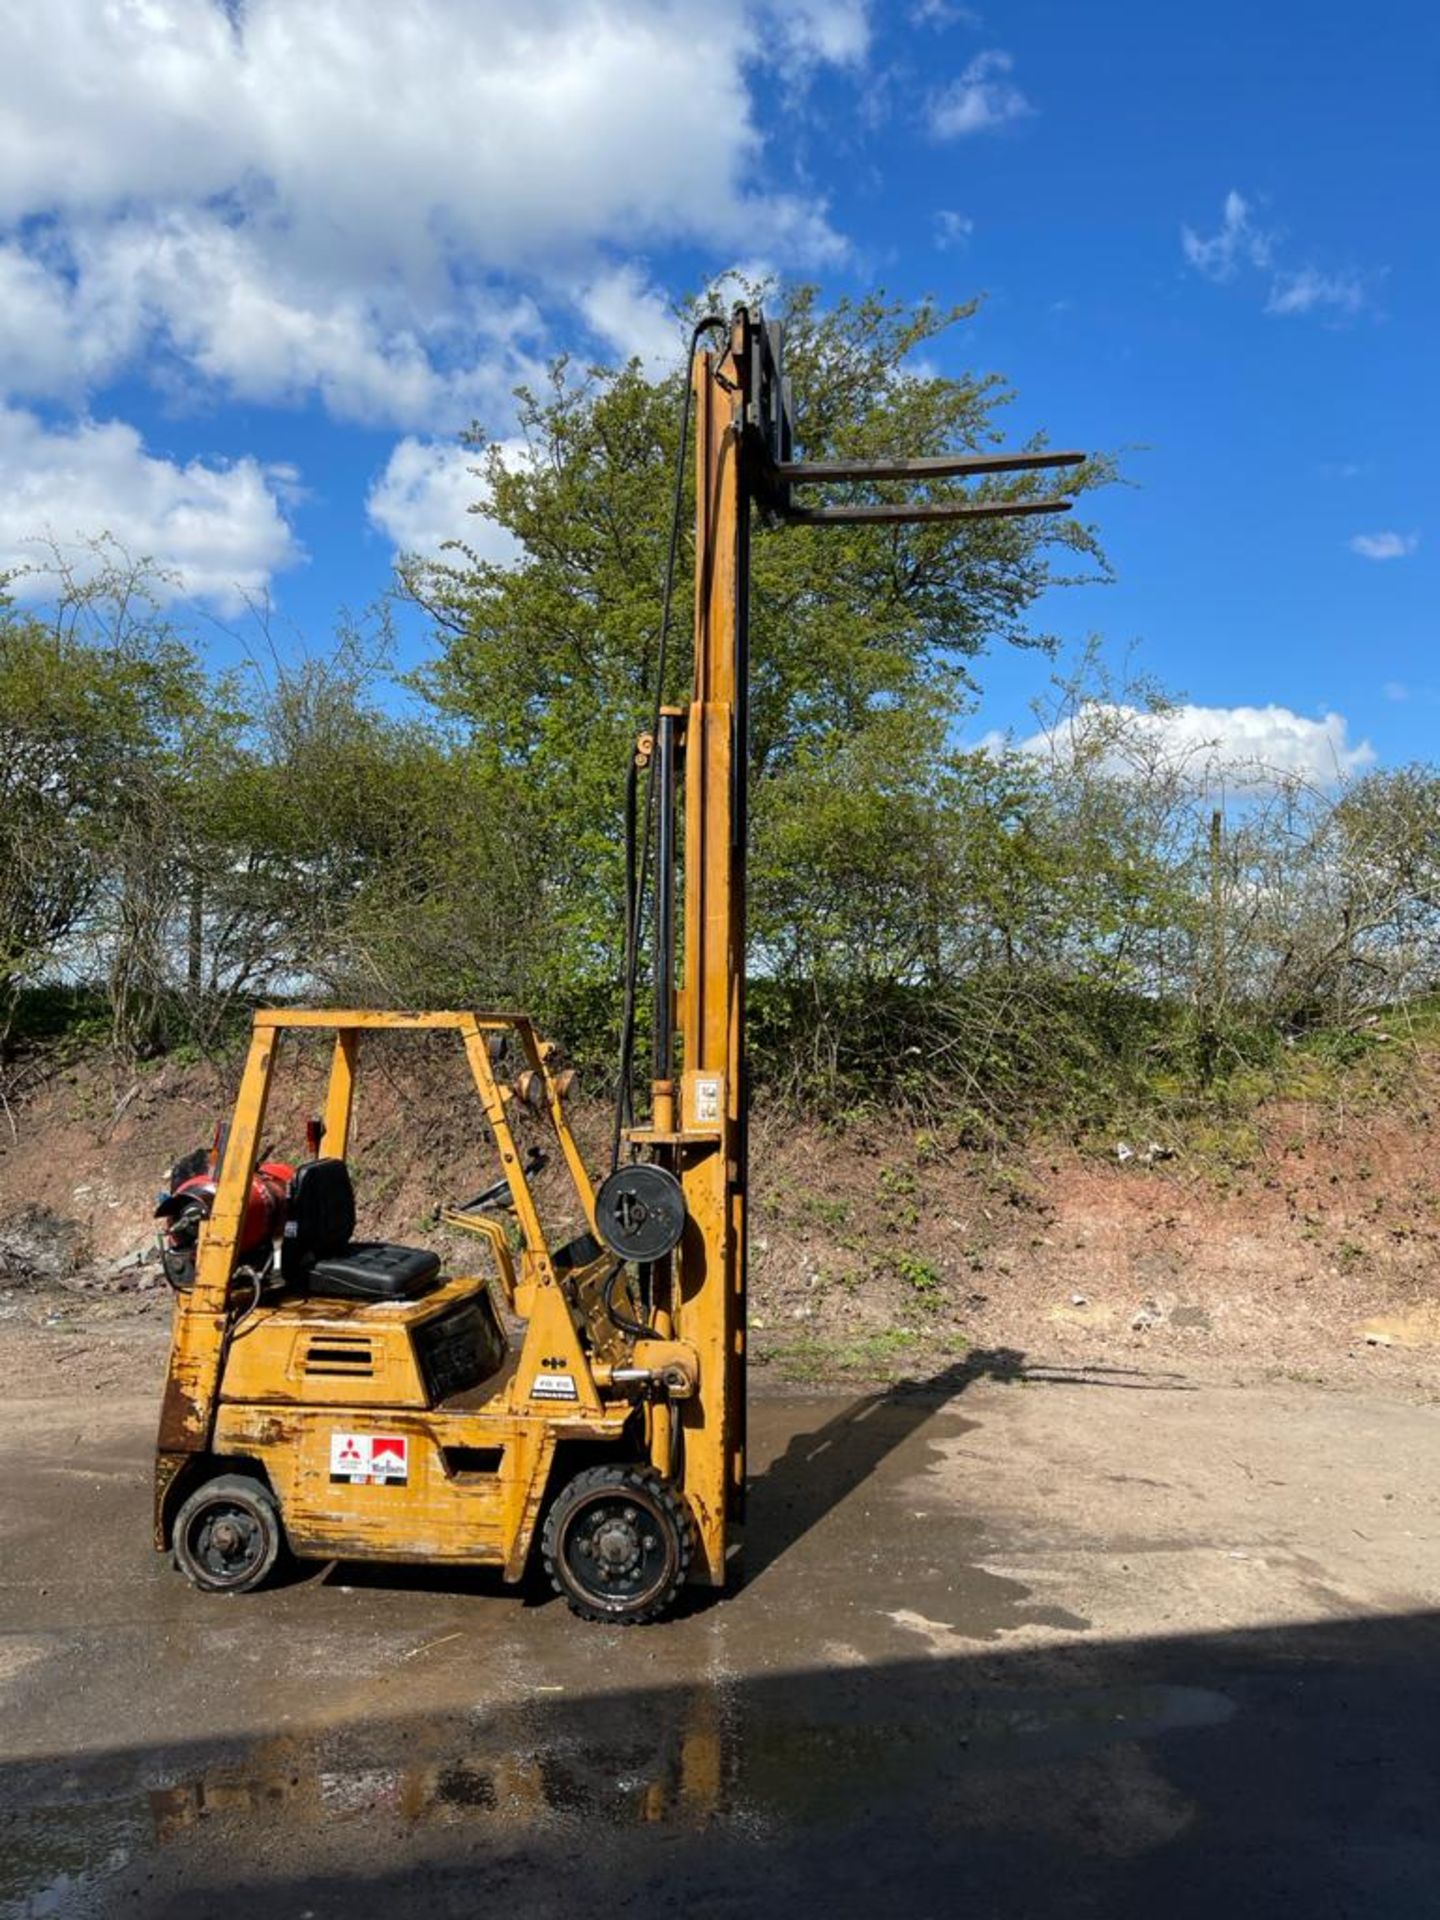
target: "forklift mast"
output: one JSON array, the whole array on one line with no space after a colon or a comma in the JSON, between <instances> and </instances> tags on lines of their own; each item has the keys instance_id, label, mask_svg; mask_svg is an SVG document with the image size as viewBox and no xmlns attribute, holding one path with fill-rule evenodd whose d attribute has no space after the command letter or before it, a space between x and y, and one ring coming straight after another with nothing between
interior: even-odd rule
<instances>
[{"instance_id":1,"label":"forklift mast","mask_svg":"<svg viewBox=\"0 0 1440 1920\"><path fill-rule=\"evenodd\" d=\"M675 1252L650 1270L656 1334L690 1343L698 1358L698 1392L674 1408L656 1408L651 1459L664 1472L679 1459L698 1544L692 1578L719 1587L744 1514L746 1303L749 1096L745 1044L750 532L754 514L793 524L898 524L1053 513L1069 509L1068 499L965 497L856 502L853 490L895 481L911 484L1077 465L1083 454L1051 451L928 456L845 462L796 461L781 327L742 306L716 327L724 343L696 348L689 373L695 428L695 583L693 684L687 708L660 708L655 736L639 743L655 793L654 998L650 1123L628 1129L632 1152L670 1169L684 1190L686 1225ZM842 485L852 496L841 503L803 504L796 491L812 485ZM682 881L683 963L676 976L676 869ZM676 810L683 793L683 857Z\"/></svg>"}]
</instances>

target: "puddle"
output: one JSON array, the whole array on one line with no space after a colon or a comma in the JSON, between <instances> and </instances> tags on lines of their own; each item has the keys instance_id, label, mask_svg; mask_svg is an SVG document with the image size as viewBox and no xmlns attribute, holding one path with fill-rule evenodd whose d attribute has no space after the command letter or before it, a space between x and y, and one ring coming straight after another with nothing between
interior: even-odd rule
<instances>
[{"instance_id":1,"label":"puddle","mask_svg":"<svg viewBox=\"0 0 1440 1920\"><path fill-rule=\"evenodd\" d=\"M266 1850L309 1860L331 1848L346 1858L411 1831L464 1828L499 1842L559 1830L732 1832L754 1839L850 1821L885 1798L899 1803L934 1792L936 1781L1070 1761L1170 1733L1219 1725L1234 1712L1228 1697L1205 1689L1171 1686L954 1693L907 1681L879 1718L874 1693L853 1693L847 1672L780 1676L770 1683L579 1700L420 1728L414 1741L431 1752L393 1764L358 1734L324 1743L282 1738L204 1764L163 1766L104 1796L65 1799L73 1774L29 1806L0 1813L0 1920L57 1920L87 1912L112 1879L153 1855L212 1846L245 1853L247 1826L264 1832Z\"/></svg>"},{"instance_id":2,"label":"puddle","mask_svg":"<svg viewBox=\"0 0 1440 1920\"><path fill-rule=\"evenodd\" d=\"M46 1806L15 1813L0 1813L0 1914L7 1920L58 1920L83 1910L82 1903L94 1886L124 1868L135 1855L154 1843L154 1831L142 1796L111 1803Z\"/></svg>"}]
</instances>

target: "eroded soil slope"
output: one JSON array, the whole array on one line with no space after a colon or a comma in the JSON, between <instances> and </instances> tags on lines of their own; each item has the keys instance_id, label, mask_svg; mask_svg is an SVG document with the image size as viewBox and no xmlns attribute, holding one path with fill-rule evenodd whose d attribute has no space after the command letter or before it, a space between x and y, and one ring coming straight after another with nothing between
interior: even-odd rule
<instances>
[{"instance_id":1,"label":"eroded soil slope","mask_svg":"<svg viewBox=\"0 0 1440 1920\"><path fill-rule=\"evenodd\" d=\"M1167 1356L1233 1376L1373 1384L1426 1393L1440 1376L1440 1183L1424 1071L1404 1104L1276 1103L1256 1114L1239 1152L1137 1141L980 1153L950 1147L936 1132L863 1121L832 1133L762 1112L755 1125L752 1296L753 1353L763 1369L785 1379L931 1377L978 1350L1066 1360ZM92 1321L164 1320L164 1291L149 1253L153 1197L172 1158L207 1140L233 1094L233 1068L167 1064L135 1074L98 1060L57 1073L0 1122L0 1321L11 1329ZM365 1233L442 1244L433 1219L438 1204L462 1198L495 1176L482 1115L448 1053L375 1049L352 1154ZM295 1154L321 1089L319 1054L300 1054L272 1107L269 1130L279 1152ZM592 1166L602 1165L607 1115L596 1105L578 1115ZM541 1178L541 1197L559 1225L564 1186L552 1170Z\"/></svg>"}]
</instances>

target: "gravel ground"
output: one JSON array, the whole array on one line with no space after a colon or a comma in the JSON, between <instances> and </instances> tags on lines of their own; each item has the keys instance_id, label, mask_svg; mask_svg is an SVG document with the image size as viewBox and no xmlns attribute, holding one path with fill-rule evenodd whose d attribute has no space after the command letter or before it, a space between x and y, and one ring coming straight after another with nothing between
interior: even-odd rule
<instances>
[{"instance_id":1,"label":"gravel ground","mask_svg":"<svg viewBox=\"0 0 1440 1920\"><path fill-rule=\"evenodd\" d=\"M1152 1359L1045 1365L1006 1351L970 1351L919 1390L756 1394L746 1576L733 1594L631 1634L580 1625L557 1604L437 1570L334 1567L237 1601L198 1596L148 1547L148 1466L167 1317L156 1295L67 1300L20 1290L0 1323L0 1446L0 1920L43 1915L367 1920L372 1915L572 1914L583 1900L613 1912L861 1914L902 1895L907 1915L1196 1915L1414 1916L1432 1911L1439 1879L1440 1672L1440 1427L1429 1407L1363 1386L1342 1394L1295 1382L1242 1387Z\"/></svg>"}]
</instances>

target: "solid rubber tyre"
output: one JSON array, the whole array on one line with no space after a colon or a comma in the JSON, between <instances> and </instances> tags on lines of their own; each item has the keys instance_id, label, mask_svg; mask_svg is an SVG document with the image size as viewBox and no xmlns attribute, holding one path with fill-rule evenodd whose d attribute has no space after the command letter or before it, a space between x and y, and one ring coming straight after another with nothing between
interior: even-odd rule
<instances>
[{"instance_id":1,"label":"solid rubber tyre","mask_svg":"<svg viewBox=\"0 0 1440 1920\"><path fill-rule=\"evenodd\" d=\"M551 1583L577 1616L594 1622L633 1626L657 1619L670 1609L684 1584L693 1555L693 1531L685 1505L670 1482L648 1465L615 1463L590 1467L572 1478L551 1503L542 1534L542 1557Z\"/></svg>"},{"instance_id":2,"label":"solid rubber tyre","mask_svg":"<svg viewBox=\"0 0 1440 1920\"><path fill-rule=\"evenodd\" d=\"M201 1591L234 1594L249 1592L263 1584L273 1570L285 1542L277 1503L266 1485L247 1475L224 1473L205 1482L187 1497L176 1515L172 1536L175 1563L191 1584Z\"/></svg>"}]
</instances>

